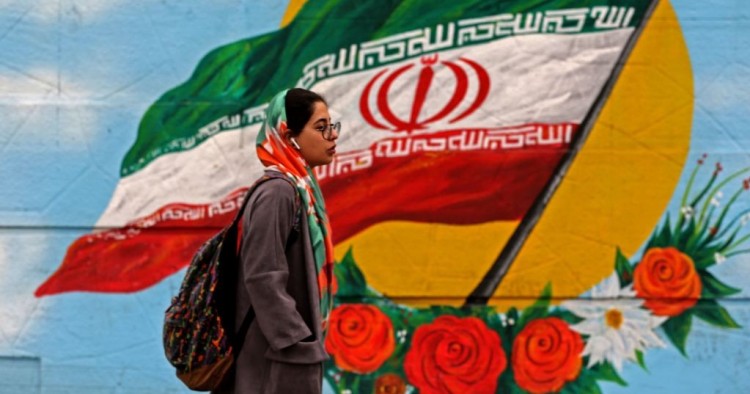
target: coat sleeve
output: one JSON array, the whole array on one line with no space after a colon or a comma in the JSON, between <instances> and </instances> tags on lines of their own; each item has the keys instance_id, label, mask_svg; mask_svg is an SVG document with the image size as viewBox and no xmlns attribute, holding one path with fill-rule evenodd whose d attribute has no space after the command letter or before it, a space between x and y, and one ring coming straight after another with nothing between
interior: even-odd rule
<instances>
[{"instance_id":1,"label":"coat sleeve","mask_svg":"<svg viewBox=\"0 0 750 394\"><path fill-rule=\"evenodd\" d=\"M287 240L292 230L295 211L295 191L289 183L283 180L270 180L265 182L256 189L257 197L243 215L243 230L240 257L244 275L243 280L250 297L258 325L271 347L276 350L282 349L299 342L313 334L298 311L294 300L287 291L287 285L289 270L285 251Z\"/></svg>"}]
</instances>

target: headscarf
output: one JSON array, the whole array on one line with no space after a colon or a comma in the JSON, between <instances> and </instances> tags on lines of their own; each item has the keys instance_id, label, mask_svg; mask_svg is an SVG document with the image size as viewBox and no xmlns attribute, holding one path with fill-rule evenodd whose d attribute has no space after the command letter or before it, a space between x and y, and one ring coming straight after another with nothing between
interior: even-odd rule
<instances>
[{"instance_id":1,"label":"headscarf","mask_svg":"<svg viewBox=\"0 0 750 394\"><path fill-rule=\"evenodd\" d=\"M286 123L285 98L288 90L284 90L272 98L265 112L266 118L256 141L256 151L260 160L265 167L280 172L289 178L295 184L305 210L314 257L320 297L320 309L323 333L326 329L328 317L333 304L333 293L335 289L333 270L334 257L330 226L328 219L322 194L314 173L300 153L286 142L282 136L286 133L287 128Z\"/></svg>"}]
</instances>

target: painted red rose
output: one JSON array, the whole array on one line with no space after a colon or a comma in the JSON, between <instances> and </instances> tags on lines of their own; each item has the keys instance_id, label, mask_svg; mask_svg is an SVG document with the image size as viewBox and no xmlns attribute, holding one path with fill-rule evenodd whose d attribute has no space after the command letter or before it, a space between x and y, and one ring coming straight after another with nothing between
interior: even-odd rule
<instances>
[{"instance_id":1,"label":"painted red rose","mask_svg":"<svg viewBox=\"0 0 750 394\"><path fill-rule=\"evenodd\" d=\"M633 287L639 297L645 300L644 305L656 315L665 316L676 316L695 305L702 291L702 284L692 259L674 247L652 248L647 251L639 264L635 267Z\"/></svg>"},{"instance_id":2,"label":"painted red rose","mask_svg":"<svg viewBox=\"0 0 750 394\"><path fill-rule=\"evenodd\" d=\"M502 347L499 335L487 327L483 321L474 317L460 318L453 316L440 316L432 323L418 327L415 331L411 346L405 357L404 368L408 380L423 394L462 394L466 393L483 394L495 393L499 377L507 365L506 354Z\"/></svg>"},{"instance_id":3,"label":"painted red rose","mask_svg":"<svg viewBox=\"0 0 750 394\"><path fill-rule=\"evenodd\" d=\"M387 373L378 377L375 382L375 389L374 394L405 394L406 390L406 384L402 378L399 375L391 373Z\"/></svg>"},{"instance_id":4,"label":"painted red rose","mask_svg":"<svg viewBox=\"0 0 750 394\"><path fill-rule=\"evenodd\" d=\"M344 370L363 374L372 372L378 369L382 364L393 352L395 345L393 327L389 318L375 306L363 304L345 304L333 309L329 318L329 327L325 345L328 352L333 358L338 367Z\"/></svg>"},{"instance_id":5,"label":"painted red rose","mask_svg":"<svg viewBox=\"0 0 750 394\"><path fill-rule=\"evenodd\" d=\"M581 371L582 363L582 352L584 345L581 335L570 329L566 322L558 318L551 317L530 321L514 339L512 354L512 366L515 379L519 387L532 393L543 393L559 391L565 383L575 380Z\"/></svg>"}]
</instances>

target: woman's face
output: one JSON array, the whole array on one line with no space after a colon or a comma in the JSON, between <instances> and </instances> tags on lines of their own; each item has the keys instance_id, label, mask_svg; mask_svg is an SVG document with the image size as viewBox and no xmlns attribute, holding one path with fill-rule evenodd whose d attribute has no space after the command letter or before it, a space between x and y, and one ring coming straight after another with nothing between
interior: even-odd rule
<instances>
[{"instance_id":1,"label":"woman's face","mask_svg":"<svg viewBox=\"0 0 750 394\"><path fill-rule=\"evenodd\" d=\"M295 137L291 137L296 141L299 146L300 153L310 167L314 167L330 163L335 155L336 143L338 136L338 132L334 130L330 136L330 140L326 140L323 135L325 130L331 126L331 119L326 104L317 101L314 105L314 110L312 115L300 133Z\"/></svg>"}]
</instances>

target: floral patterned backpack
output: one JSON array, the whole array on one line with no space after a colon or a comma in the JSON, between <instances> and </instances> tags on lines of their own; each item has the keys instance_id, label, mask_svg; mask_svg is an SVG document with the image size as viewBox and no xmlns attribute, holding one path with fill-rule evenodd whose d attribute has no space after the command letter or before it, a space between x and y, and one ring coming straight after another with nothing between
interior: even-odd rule
<instances>
[{"instance_id":1,"label":"floral patterned backpack","mask_svg":"<svg viewBox=\"0 0 750 394\"><path fill-rule=\"evenodd\" d=\"M166 358L176 369L176 375L189 389L200 391L216 390L231 370L236 356L234 349L240 349L247 330L254 317L253 310L249 311L236 337L233 332L234 322L235 273L239 264L236 247L238 236L238 223L253 191L262 183L273 178L287 179L284 175L268 172L250 187L242 204L232 223L202 245L191 261L178 293L172 300L165 313L165 319L163 327L163 342Z\"/></svg>"}]
</instances>

